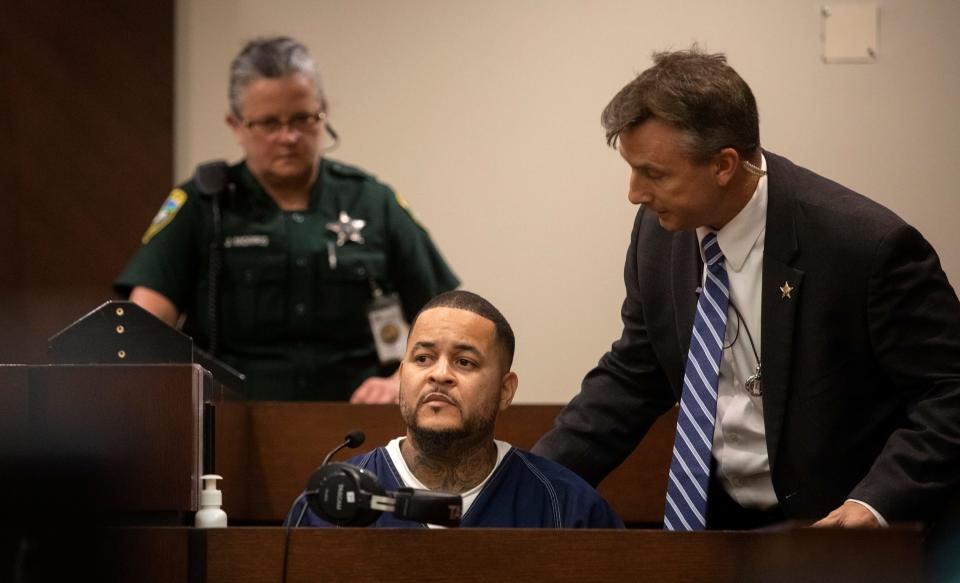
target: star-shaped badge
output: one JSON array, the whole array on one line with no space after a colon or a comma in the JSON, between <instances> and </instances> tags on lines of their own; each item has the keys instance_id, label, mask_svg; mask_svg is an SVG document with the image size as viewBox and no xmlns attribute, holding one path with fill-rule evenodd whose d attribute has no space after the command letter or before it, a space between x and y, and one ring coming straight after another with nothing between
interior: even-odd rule
<instances>
[{"instance_id":1,"label":"star-shaped badge","mask_svg":"<svg viewBox=\"0 0 960 583\"><path fill-rule=\"evenodd\" d=\"M779 288L781 293L781 299L792 299L791 293L796 289L790 285L788 281L785 281L783 285Z\"/></svg>"},{"instance_id":2,"label":"star-shaped badge","mask_svg":"<svg viewBox=\"0 0 960 583\"><path fill-rule=\"evenodd\" d=\"M325 228L337 234L337 246L342 247L348 240L359 244L364 244L364 239L360 231L366 226L366 221L361 219L352 219L347 212L341 211L339 215L339 221L328 223Z\"/></svg>"}]
</instances>

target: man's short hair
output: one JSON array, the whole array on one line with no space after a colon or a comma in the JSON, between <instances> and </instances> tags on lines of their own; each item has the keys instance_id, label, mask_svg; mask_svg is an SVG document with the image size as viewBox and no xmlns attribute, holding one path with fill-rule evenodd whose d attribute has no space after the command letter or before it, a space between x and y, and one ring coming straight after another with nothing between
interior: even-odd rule
<instances>
[{"instance_id":1,"label":"man's short hair","mask_svg":"<svg viewBox=\"0 0 960 583\"><path fill-rule=\"evenodd\" d=\"M641 73L613 98L602 113L601 122L605 130L608 145L615 147L619 136L653 117L672 124L682 131L685 136L683 147L692 160L703 164L723 148L734 148L743 158L755 152L759 145L759 122L755 98L748 85L727 62L724 54L706 54L695 45L690 50L671 52L657 52L653 54L654 65Z\"/></svg>"},{"instance_id":2,"label":"man's short hair","mask_svg":"<svg viewBox=\"0 0 960 583\"><path fill-rule=\"evenodd\" d=\"M431 309L444 307L468 311L476 314L492 322L495 329L495 340L504 358L505 369L510 371L515 351L515 338L512 328L500 311L484 298L472 292L461 290L454 290L439 294L425 304L414 318L411 324L412 329L420 315Z\"/></svg>"},{"instance_id":3,"label":"man's short hair","mask_svg":"<svg viewBox=\"0 0 960 583\"><path fill-rule=\"evenodd\" d=\"M241 117L242 102L241 93L244 87L259 79L279 79L295 74L302 74L312 81L317 93L317 97L321 103L321 111L327 111L327 101L322 88L319 72L314 61L305 46L292 38L291 37L262 37L249 41L231 63L228 96L232 113L237 117Z\"/></svg>"}]
</instances>

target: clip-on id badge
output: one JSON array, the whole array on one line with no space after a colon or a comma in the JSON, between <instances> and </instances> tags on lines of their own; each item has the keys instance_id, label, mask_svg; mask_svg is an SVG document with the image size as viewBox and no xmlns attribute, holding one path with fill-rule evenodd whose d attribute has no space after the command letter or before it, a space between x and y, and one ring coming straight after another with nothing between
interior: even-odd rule
<instances>
[{"instance_id":1,"label":"clip-on id badge","mask_svg":"<svg viewBox=\"0 0 960 583\"><path fill-rule=\"evenodd\" d=\"M374 287L374 298L367 309L369 322L381 365L402 360L404 356L409 327L403 316L402 306L397 294L383 294L379 287Z\"/></svg>"}]
</instances>

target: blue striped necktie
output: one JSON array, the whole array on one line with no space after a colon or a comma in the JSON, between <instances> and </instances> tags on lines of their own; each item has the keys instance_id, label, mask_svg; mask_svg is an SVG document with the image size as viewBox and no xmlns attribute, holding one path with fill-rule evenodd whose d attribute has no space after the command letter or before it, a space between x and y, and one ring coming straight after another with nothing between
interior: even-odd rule
<instances>
[{"instance_id":1,"label":"blue striped necktie","mask_svg":"<svg viewBox=\"0 0 960 583\"><path fill-rule=\"evenodd\" d=\"M672 458L669 474L664 522L667 530L703 530L706 525L707 494L710 475L712 442L714 432L720 357L722 352L726 326L729 291L728 279L723 257L715 233L708 233L701 242L707 269L703 288L699 298L685 371Z\"/></svg>"}]
</instances>

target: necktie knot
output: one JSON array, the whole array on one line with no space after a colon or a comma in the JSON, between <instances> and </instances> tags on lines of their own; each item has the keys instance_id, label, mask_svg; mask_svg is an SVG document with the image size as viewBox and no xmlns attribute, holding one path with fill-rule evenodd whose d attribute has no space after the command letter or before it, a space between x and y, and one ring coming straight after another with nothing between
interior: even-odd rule
<instances>
[{"instance_id":1,"label":"necktie knot","mask_svg":"<svg viewBox=\"0 0 960 583\"><path fill-rule=\"evenodd\" d=\"M704 238L702 242L702 247L705 261L708 266L712 266L718 262L723 262L723 255L715 233L708 233Z\"/></svg>"}]
</instances>

